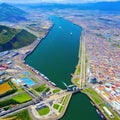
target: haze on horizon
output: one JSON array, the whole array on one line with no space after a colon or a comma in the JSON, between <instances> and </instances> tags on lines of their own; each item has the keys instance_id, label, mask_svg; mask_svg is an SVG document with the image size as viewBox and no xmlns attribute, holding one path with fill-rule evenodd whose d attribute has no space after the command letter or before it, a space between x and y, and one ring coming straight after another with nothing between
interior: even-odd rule
<instances>
[{"instance_id":1,"label":"haze on horizon","mask_svg":"<svg viewBox=\"0 0 120 120\"><path fill-rule=\"evenodd\" d=\"M4 3L2 2L9 3L26 3L24 4L31 3L45 3L43 2L48 3L85 3L98 2L111 2L120 1L120 0L19 0L21 1L17 0L19 1L13 0L0 0L0 3Z\"/></svg>"}]
</instances>

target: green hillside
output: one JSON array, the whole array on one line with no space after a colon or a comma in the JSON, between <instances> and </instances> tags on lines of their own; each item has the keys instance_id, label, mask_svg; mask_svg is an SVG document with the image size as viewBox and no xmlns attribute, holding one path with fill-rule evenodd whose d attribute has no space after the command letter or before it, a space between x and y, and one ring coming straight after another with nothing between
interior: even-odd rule
<instances>
[{"instance_id":1,"label":"green hillside","mask_svg":"<svg viewBox=\"0 0 120 120\"><path fill-rule=\"evenodd\" d=\"M3 51L7 50L20 48L27 45L31 44L36 38L36 36L34 36L34 35L30 33L25 30L23 30L11 28L4 26L0 25L0 52Z\"/></svg>"},{"instance_id":2,"label":"green hillside","mask_svg":"<svg viewBox=\"0 0 120 120\"><path fill-rule=\"evenodd\" d=\"M13 35L15 35L19 32L21 31L19 30L17 30L13 28L11 28L4 26L0 25L0 45L2 45L6 43L11 39L15 36Z\"/></svg>"}]
</instances>

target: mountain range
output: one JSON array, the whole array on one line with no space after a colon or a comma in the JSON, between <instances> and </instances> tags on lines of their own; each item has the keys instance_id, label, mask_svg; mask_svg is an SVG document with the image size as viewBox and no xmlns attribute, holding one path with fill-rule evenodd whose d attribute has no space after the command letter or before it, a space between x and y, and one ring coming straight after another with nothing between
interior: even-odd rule
<instances>
[{"instance_id":1,"label":"mountain range","mask_svg":"<svg viewBox=\"0 0 120 120\"><path fill-rule=\"evenodd\" d=\"M0 21L4 21L13 22L25 21L26 20L25 15L26 15L28 14L24 11L14 6L6 4L7 3L4 3L0 4Z\"/></svg>"}]
</instances>

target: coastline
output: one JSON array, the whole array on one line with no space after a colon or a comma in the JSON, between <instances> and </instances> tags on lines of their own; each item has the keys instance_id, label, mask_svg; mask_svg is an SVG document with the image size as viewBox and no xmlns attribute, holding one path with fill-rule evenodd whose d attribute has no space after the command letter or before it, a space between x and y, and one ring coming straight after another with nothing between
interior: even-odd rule
<instances>
[{"instance_id":1,"label":"coastline","mask_svg":"<svg viewBox=\"0 0 120 120\"><path fill-rule=\"evenodd\" d=\"M23 60L27 59L25 58L27 57L34 52L37 47L47 36L51 30L54 26L54 22L52 25L47 31L42 38L37 38L37 40L35 40L32 44L28 45L30 46L34 44L36 41L37 43L34 47L30 52L30 53L25 56L24 56ZM26 46L23 48L27 47L29 46ZM22 48L21 47L21 49L22 49Z\"/></svg>"},{"instance_id":2,"label":"coastline","mask_svg":"<svg viewBox=\"0 0 120 120\"><path fill-rule=\"evenodd\" d=\"M30 52L30 53L26 55L22 58L22 62L23 60L25 65L26 64L25 59L31 54L32 54L37 47L47 36L51 30L54 26L54 22L52 25L45 34L42 38L39 38L33 42L33 43L29 45L30 47L32 44L33 46L35 42L36 43L37 41L37 43ZM66 104L63 109L65 109L59 114L61 115L56 116L54 119L57 120L58 120L63 117L66 111L70 101L73 93L70 93L70 96ZM53 118L48 118L52 120ZM28 47L28 46L27 46L26 46L23 48ZM57 86L56 88L58 88ZM61 89L60 87L59 89Z\"/></svg>"}]
</instances>

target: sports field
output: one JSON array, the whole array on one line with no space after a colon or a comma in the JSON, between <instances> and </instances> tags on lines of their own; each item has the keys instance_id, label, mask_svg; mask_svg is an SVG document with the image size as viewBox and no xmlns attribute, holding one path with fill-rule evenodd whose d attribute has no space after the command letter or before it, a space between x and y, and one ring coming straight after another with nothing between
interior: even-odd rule
<instances>
[{"instance_id":1,"label":"sports field","mask_svg":"<svg viewBox=\"0 0 120 120\"><path fill-rule=\"evenodd\" d=\"M0 95L10 90L12 90L11 86L7 83L9 82L6 82L0 85Z\"/></svg>"}]
</instances>

